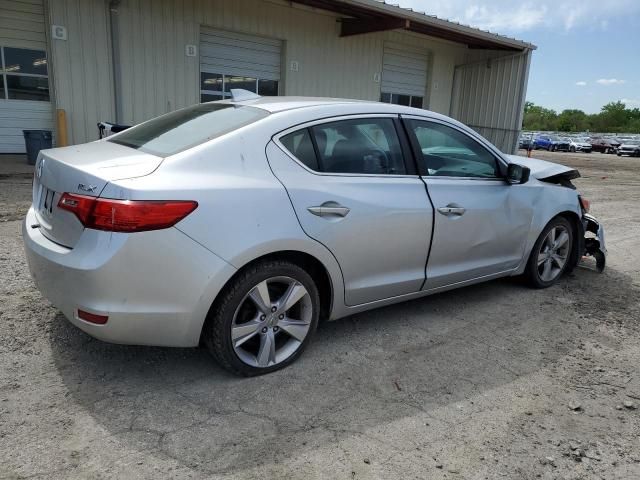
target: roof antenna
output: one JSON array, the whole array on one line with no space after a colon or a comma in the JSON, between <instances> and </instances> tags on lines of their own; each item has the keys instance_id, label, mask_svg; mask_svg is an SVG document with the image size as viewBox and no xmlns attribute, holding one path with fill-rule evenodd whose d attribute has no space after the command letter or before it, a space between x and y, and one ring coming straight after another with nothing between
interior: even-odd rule
<instances>
[{"instance_id":1,"label":"roof antenna","mask_svg":"<svg viewBox=\"0 0 640 480\"><path fill-rule=\"evenodd\" d=\"M233 103L234 102L238 102L258 99L262 97L254 92L249 91L245 89L232 89L230 90Z\"/></svg>"}]
</instances>

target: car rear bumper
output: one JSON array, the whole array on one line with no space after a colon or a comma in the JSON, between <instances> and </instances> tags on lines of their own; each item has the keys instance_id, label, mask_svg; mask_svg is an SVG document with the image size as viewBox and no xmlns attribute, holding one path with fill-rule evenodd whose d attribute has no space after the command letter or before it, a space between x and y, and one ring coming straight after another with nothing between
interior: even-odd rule
<instances>
[{"instance_id":1,"label":"car rear bumper","mask_svg":"<svg viewBox=\"0 0 640 480\"><path fill-rule=\"evenodd\" d=\"M47 239L39 230L33 209L30 209L23 224L23 239L30 272L40 292L75 325L93 337L113 343L184 347L198 345L202 324L214 297L235 271L234 268L175 228L131 234L112 233L86 229L73 250L63 247ZM108 320L103 326L88 322L78 317L78 309L94 314L108 316Z\"/></svg>"}]
</instances>

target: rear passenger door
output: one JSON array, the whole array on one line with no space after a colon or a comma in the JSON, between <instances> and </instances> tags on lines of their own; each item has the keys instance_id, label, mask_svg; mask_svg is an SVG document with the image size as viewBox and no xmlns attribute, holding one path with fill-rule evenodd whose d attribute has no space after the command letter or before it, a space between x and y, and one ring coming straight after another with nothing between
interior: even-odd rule
<instances>
[{"instance_id":1,"label":"rear passenger door","mask_svg":"<svg viewBox=\"0 0 640 480\"><path fill-rule=\"evenodd\" d=\"M430 242L433 213L424 184L408 160L410 150L397 116L352 116L320 121L297 127L277 135L267 148L269 162L275 174L287 190L301 225L306 233L329 248L340 264L345 282L345 296L347 305L356 305L419 291L425 278L425 266Z\"/></svg>"}]
</instances>

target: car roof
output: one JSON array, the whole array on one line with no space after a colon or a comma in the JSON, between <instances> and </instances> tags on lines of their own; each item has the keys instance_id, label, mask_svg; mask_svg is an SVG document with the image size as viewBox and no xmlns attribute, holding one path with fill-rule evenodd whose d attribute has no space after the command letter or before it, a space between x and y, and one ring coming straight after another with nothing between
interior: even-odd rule
<instances>
[{"instance_id":1,"label":"car roof","mask_svg":"<svg viewBox=\"0 0 640 480\"><path fill-rule=\"evenodd\" d=\"M397 114L401 113L425 116L429 116L433 118L440 118L452 121L449 117L427 110L394 104L364 100L336 98L296 96L275 96L273 97L260 97L241 101L225 100L214 102L217 103L250 106L260 108L272 113L276 113L295 109L299 109L345 105L349 105L357 111L361 111L364 113L374 110L378 113L386 113Z\"/></svg>"}]
</instances>

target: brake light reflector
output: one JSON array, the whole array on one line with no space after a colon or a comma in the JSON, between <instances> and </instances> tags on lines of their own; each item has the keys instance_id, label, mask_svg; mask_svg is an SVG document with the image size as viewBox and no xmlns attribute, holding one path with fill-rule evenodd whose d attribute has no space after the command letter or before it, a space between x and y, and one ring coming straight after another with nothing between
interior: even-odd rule
<instances>
[{"instance_id":1,"label":"brake light reflector","mask_svg":"<svg viewBox=\"0 0 640 480\"><path fill-rule=\"evenodd\" d=\"M102 325L106 324L108 320L108 316L95 314L78 309L77 312L79 318L88 322L96 324Z\"/></svg>"},{"instance_id":2,"label":"brake light reflector","mask_svg":"<svg viewBox=\"0 0 640 480\"><path fill-rule=\"evenodd\" d=\"M121 200L100 198L68 193L64 193L59 200L58 207L74 213L83 225L87 228L106 231L119 232L140 232L168 228L174 225L195 210L198 205L196 201L170 200Z\"/></svg>"}]
</instances>

